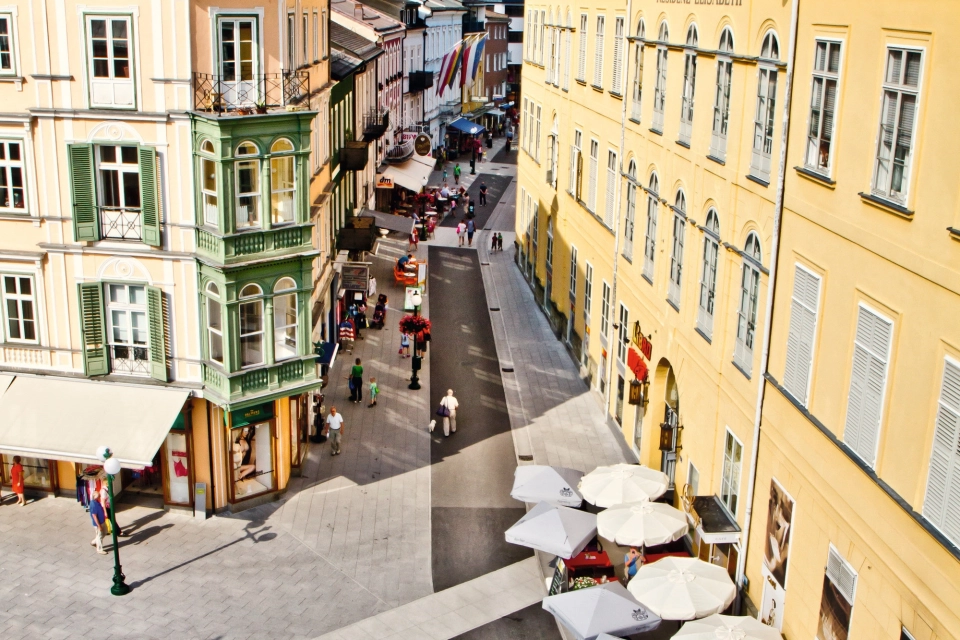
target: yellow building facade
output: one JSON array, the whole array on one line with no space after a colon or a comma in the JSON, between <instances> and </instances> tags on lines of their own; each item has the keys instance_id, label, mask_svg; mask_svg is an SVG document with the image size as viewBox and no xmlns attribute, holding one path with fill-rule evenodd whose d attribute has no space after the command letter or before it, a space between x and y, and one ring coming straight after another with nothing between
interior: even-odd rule
<instances>
[{"instance_id":1,"label":"yellow building facade","mask_svg":"<svg viewBox=\"0 0 960 640\"><path fill-rule=\"evenodd\" d=\"M581 362L583 376L599 394L641 462L664 471L673 479L677 494L717 496L731 521L744 525L747 463L751 455L760 368L760 338L768 283L777 183L790 8L777 2L745 2L723 7L645 2L597 3L557 6L528 5L521 118L518 202L518 258L555 328ZM738 573L741 541L734 535L702 554Z\"/></svg>"},{"instance_id":2,"label":"yellow building facade","mask_svg":"<svg viewBox=\"0 0 960 640\"><path fill-rule=\"evenodd\" d=\"M960 637L960 250L956 164L950 160L958 133L951 124L958 91L949 70L959 54L955 36L960 30L960 13L953 2L926 2L905 13L901 2L837 3L801 1L799 9L782 228L756 482L756 495L747 566L751 595L765 613L776 607L787 638L833 637L930 640Z\"/></svg>"},{"instance_id":3,"label":"yellow building facade","mask_svg":"<svg viewBox=\"0 0 960 640\"><path fill-rule=\"evenodd\" d=\"M642 463L665 470L675 480L675 502L699 514L700 497L713 496L738 531L719 537L702 520L691 542L699 556L729 567L764 620L791 638L960 638L960 350L960 232L949 123L955 88L943 78L955 56L953 38L960 14L947 2L926 3L907 16L899 3L747 2L720 3L632 2L526 6L517 214L517 260L552 324Z\"/></svg>"}]
</instances>

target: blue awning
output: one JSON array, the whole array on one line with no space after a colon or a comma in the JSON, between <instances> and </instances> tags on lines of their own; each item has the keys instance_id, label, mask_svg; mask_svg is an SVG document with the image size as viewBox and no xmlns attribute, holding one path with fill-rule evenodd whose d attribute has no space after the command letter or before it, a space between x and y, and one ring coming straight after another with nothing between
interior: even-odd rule
<instances>
[{"instance_id":1,"label":"blue awning","mask_svg":"<svg viewBox=\"0 0 960 640\"><path fill-rule=\"evenodd\" d=\"M483 126L463 118L458 118L458 119L446 125L448 128L452 128L466 134L475 135L483 133L485 129Z\"/></svg>"},{"instance_id":2,"label":"blue awning","mask_svg":"<svg viewBox=\"0 0 960 640\"><path fill-rule=\"evenodd\" d=\"M336 358L339 348L339 344L335 342L323 342L322 344L323 356L317 356L317 364L332 366Z\"/></svg>"}]
</instances>

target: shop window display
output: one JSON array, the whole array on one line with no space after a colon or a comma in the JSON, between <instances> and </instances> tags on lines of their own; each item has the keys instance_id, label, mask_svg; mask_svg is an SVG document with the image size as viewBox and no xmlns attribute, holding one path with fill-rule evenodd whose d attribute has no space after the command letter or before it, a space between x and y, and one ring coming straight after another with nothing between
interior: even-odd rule
<instances>
[{"instance_id":1,"label":"shop window display","mask_svg":"<svg viewBox=\"0 0 960 640\"><path fill-rule=\"evenodd\" d=\"M35 488L45 490L53 490L53 485L49 461L45 459L34 458L21 456L21 463L23 467L24 479L24 486L27 488ZM14 456L10 455L2 455L3 469L3 478L6 483L10 482Z\"/></svg>"},{"instance_id":2,"label":"shop window display","mask_svg":"<svg viewBox=\"0 0 960 640\"><path fill-rule=\"evenodd\" d=\"M189 468L190 464L186 433L182 431L172 431L167 435L164 448L165 456L165 472L167 476L168 502L178 504L190 504L191 498L190 473Z\"/></svg>"},{"instance_id":3,"label":"shop window display","mask_svg":"<svg viewBox=\"0 0 960 640\"><path fill-rule=\"evenodd\" d=\"M272 423L266 422L231 430L231 440L234 498L238 500L274 490L273 444Z\"/></svg>"}]
</instances>

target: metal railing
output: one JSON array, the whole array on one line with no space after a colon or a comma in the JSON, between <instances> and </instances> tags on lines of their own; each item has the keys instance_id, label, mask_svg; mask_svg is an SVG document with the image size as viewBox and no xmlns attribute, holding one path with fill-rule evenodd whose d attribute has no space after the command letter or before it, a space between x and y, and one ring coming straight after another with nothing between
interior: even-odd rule
<instances>
[{"instance_id":1,"label":"metal railing","mask_svg":"<svg viewBox=\"0 0 960 640\"><path fill-rule=\"evenodd\" d=\"M393 146L386 151L386 160L389 162L396 162L405 160L413 154L414 150L414 145L415 139L409 139L403 141L399 144Z\"/></svg>"},{"instance_id":2,"label":"metal railing","mask_svg":"<svg viewBox=\"0 0 960 640\"><path fill-rule=\"evenodd\" d=\"M98 207L101 227L101 238L107 238L139 241L143 239L142 224L142 211L138 208L127 208L102 206Z\"/></svg>"},{"instance_id":3,"label":"metal railing","mask_svg":"<svg viewBox=\"0 0 960 640\"><path fill-rule=\"evenodd\" d=\"M363 118L363 139L368 142L378 139L384 135L389 126L389 110L380 111L376 109L371 109Z\"/></svg>"},{"instance_id":4,"label":"metal railing","mask_svg":"<svg viewBox=\"0 0 960 640\"><path fill-rule=\"evenodd\" d=\"M110 345L111 372L115 373L150 376L149 361L149 349L145 346L121 345Z\"/></svg>"},{"instance_id":5,"label":"metal railing","mask_svg":"<svg viewBox=\"0 0 960 640\"><path fill-rule=\"evenodd\" d=\"M214 113L218 115L248 115L254 113L267 113L268 109L296 105L306 101L310 93L309 73L305 71L291 71L282 73L256 75L244 80L229 79L221 75L194 72L193 77L194 99L194 108L199 111Z\"/></svg>"}]
</instances>

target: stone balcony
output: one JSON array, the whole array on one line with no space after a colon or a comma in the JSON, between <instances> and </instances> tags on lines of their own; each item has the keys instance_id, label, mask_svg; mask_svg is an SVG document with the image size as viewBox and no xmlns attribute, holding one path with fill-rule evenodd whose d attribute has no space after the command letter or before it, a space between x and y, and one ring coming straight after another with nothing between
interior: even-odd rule
<instances>
[{"instance_id":1,"label":"stone balcony","mask_svg":"<svg viewBox=\"0 0 960 640\"><path fill-rule=\"evenodd\" d=\"M222 265L229 265L267 258L276 258L312 250L312 225L308 223L287 225L266 230L250 230L228 235L221 235L204 228L196 228L196 241L198 254L205 256Z\"/></svg>"}]
</instances>

